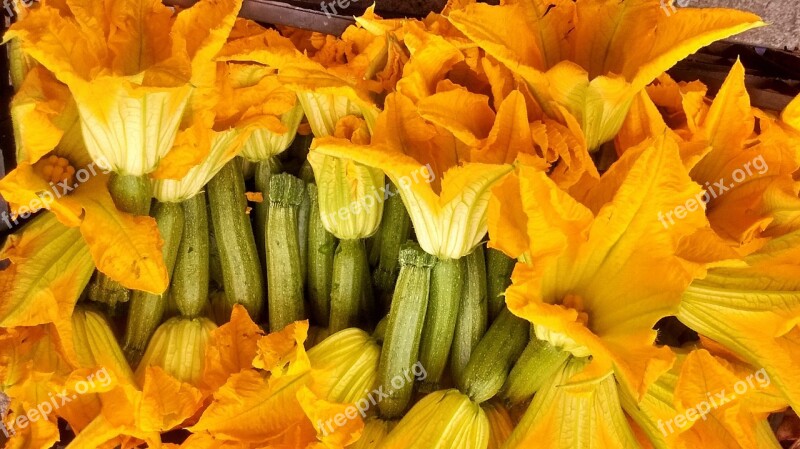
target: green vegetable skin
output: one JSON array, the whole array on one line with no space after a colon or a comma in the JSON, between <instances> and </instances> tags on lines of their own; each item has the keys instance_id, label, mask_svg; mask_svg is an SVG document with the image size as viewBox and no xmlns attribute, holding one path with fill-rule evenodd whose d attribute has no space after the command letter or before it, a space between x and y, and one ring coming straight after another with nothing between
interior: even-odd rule
<instances>
[{"instance_id":1,"label":"green vegetable skin","mask_svg":"<svg viewBox=\"0 0 800 449\"><path fill-rule=\"evenodd\" d=\"M386 327L379 365L379 385L392 385L392 379L396 376L404 377L418 360L421 336L427 308L431 277L431 271L436 258L424 252L415 244L407 244L401 249L399 257L401 266ZM393 388L378 405L383 418L397 418L401 416L409 404L413 389L413 382L404 382L400 388Z\"/></svg>"},{"instance_id":2,"label":"green vegetable skin","mask_svg":"<svg viewBox=\"0 0 800 449\"><path fill-rule=\"evenodd\" d=\"M170 294L177 307L178 311L185 317L195 317L202 314L208 302L209 272L209 234L206 199L202 192L185 201L181 204L184 212L184 227L170 289Z\"/></svg>"},{"instance_id":3,"label":"green vegetable skin","mask_svg":"<svg viewBox=\"0 0 800 449\"><path fill-rule=\"evenodd\" d=\"M263 281L254 237L249 218L246 212L247 205L244 182L239 159L233 159L225 165L207 186L210 215L219 255L219 260L222 271L225 294L229 302L226 307L228 316L234 304L239 303L243 305L254 320L258 320L263 306L264 298Z\"/></svg>"}]
</instances>

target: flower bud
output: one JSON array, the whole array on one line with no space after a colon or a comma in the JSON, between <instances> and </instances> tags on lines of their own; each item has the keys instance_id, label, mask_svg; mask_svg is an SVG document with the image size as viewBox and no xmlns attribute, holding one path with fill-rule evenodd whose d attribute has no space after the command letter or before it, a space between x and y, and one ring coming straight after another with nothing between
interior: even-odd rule
<instances>
[{"instance_id":1,"label":"flower bud","mask_svg":"<svg viewBox=\"0 0 800 449\"><path fill-rule=\"evenodd\" d=\"M490 425L484 410L465 395L454 389L436 391L426 396L414 406L381 443L380 449L487 449L490 437Z\"/></svg>"},{"instance_id":2,"label":"flower bud","mask_svg":"<svg viewBox=\"0 0 800 449\"><path fill-rule=\"evenodd\" d=\"M204 365L206 346L212 332L217 326L210 320L204 317L193 318L175 317L161 324L152 337L144 355L136 370L136 380L139 385L143 385L146 367L152 365L159 366L178 380L198 386Z\"/></svg>"},{"instance_id":3,"label":"flower bud","mask_svg":"<svg viewBox=\"0 0 800 449\"><path fill-rule=\"evenodd\" d=\"M308 351L308 356L314 371L315 391L328 401L342 403L353 403L364 402L364 398L374 389L377 382L380 348L371 336L363 330L355 328L348 328L330 336ZM365 409L374 404L369 403Z\"/></svg>"}]
</instances>

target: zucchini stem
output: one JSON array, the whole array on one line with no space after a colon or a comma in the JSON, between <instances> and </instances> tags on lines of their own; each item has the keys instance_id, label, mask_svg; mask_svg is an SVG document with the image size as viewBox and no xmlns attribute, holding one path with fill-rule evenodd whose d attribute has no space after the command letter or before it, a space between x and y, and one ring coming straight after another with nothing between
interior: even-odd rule
<instances>
[{"instance_id":1,"label":"zucchini stem","mask_svg":"<svg viewBox=\"0 0 800 449\"><path fill-rule=\"evenodd\" d=\"M456 379L460 379L473 351L486 331L487 321L487 279L485 259L483 246L479 245L474 251L465 257L466 274L465 279L464 296L459 305L456 326L451 351L450 365L451 371Z\"/></svg>"},{"instance_id":2,"label":"zucchini stem","mask_svg":"<svg viewBox=\"0 0 800 449\"><path fill-rule=\"evenodd\" d=\"M308 236L307 275L307 286L312 315L317 323L324 327L328 327L330 312L330 299L334 268L334 255L336 250L337 240L333 235L325 229L321 219L318 198L317 186L313 184L306 185L310 202L310 212Z\"/></svg>"},{"instance_id":3,"label":"zucchini stem","mask_svg":"<svg viewBox=\"0 0 800 449\"><path fill-rule=\"evenodd\" d=\"M384 339L379 364L379 385L392 385L393 378L407 374L418 360L422 331L428 305L432 268L436 261L435 257L425 253L417 244L411 243L403 246L399 254L400 269L385 330ZM401 417L410 402L413 389L413 382L405 382L398 388L392 387L387 396L378 404L383 418L392 419Z\"/></svg>"}]
</instances>

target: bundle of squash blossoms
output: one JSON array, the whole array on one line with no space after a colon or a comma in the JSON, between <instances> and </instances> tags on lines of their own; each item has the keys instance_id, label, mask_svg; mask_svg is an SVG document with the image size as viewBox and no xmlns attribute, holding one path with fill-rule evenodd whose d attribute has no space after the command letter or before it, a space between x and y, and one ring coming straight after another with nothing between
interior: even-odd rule
<instances>
[{"instance_id":1,"label":"bundle of squash blossoms","mask_svg":"<svg viewBox=\"0 0 800 449\"><path fill-rule=\"evenodd\" d=\"M200 0L187 9L165 7L159 0L46 0L16 3L16 23L5 33L15 93L12 102L17 167L0 181L12 230L0 253L10 264L0 272L0 436L8 448L199 448L558 449L781 448L769 418L800 407L800 98L778 112L751 107L742 64L737 61L715 96L700 82L676 82L664 71L704 46L763 24L757 16L736 10L682 8L665 15L664 0L504 0L497 5L455 0L423 19L381 19L371 7L338 37L240 19L241 0Z\"/></svg>"}]
</instances>

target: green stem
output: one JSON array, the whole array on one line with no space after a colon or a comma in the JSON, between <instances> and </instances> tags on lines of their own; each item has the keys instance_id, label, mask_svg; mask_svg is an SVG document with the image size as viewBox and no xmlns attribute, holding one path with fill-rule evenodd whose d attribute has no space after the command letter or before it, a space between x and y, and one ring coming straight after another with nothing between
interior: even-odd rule
<instances>
[{"instance_id":1,"label":"green stem","mask_svg":"<svg viewBox=\"0 0 800 449\"><path fill-rule=\"evenodd\" d=\"M123 350L131 366L135 367L143 354L149 340L155 330L161 322L166 305L167 293L160 295L139 291L134 291L131 298L125 334L123 341ZM171 277L174 269L183 230L184 212L180 204L172 203L159 203L154 207L153 214L157 223L160 235L163 240L162 253L169 276Z\"/></svg>"},{"instance_id":2,"label":"green stem","mask_svg":"<svg viewBox=\"0 0 800 449\"><path fill-rule=\"evenodd\" d=\"M507 256L499 250L489 248L486 253L487 259L487 281L489 322L491 323L499 314L505 305L503 294L511 283L511 274L515 265L515 260Z\"/></svg>"},{"instance_id":3,"label":"green stem","mask_svg":"<svg viewBox=\"0 0 800 449\"><path fill-rule=\"evenodd\" d=\"M269 294L269 322L271 331L278 331L294 321L304 319L303 284L297 222L298 207L302 201L305 190L303 181L289 174L277 174L270 181L270 205L266 236L267 248L267 274Z\"/></svg>"},{"instance_id":4,"label":"green stem","mask_svg":"<svg viewBox=\"0 0 800 449\"><path fill-rule=\"evenodd\" d=\"M207 210L205 194L201 192L193 197L184 201L182 205L185 219L182 237L170 290L170 294L176 304L178 310L184 317L195 317L201 314L207 305L208 301L209 275L209 236Z\"/></svg>"},{"instance_id":5,"label":"green stem","mask_svg":"<svg viewBox=\"0 0 800 449\"><path fill-rule=\"evenodd\" d=\"M415 244L406 244L401 250L399 256L400 270L386 327L379 365L379 385L391 386L393 377L407 375L418 360L421 338L429 297L432 269L436 258L424 252ZM400 388L387 388L388 396L378 403L383 418L400 418L410 402L414 382L404 382Z\"/></svg>"},{"instance_id":6,"label":"green stem","mask_svg":"<svg viewBox=\"0 0 800 449\"><path fill-rule=\"evenodd\" d=\"M255 241L249 218L246 213L247 203L245 196L245 188L239 159L233 159L223 167L207 186L210 215L216 241L223 278L223 286L229 302L226 312L229 316L234 304L239 303L245 307L253 320L258 321L264 303L264 288Z\"/></svg>"},{"instance_id":7,"label":"green stem","mask_svg":"<svg viewBox=\"0 0 800 449\"><path fill-rule=\"evenodd\" d=\"M425 368L428 374L423 387L427 391L437 390L448 359L454 335L459 304L464 290L465 276L465 267L463 259L439 259L433 268L432 273L430 298L424 326L419 360Z\"/></svg>"},{"instance_id":8,"label":"green stem","mask_svg":"<svg viewBox=\"0 0 800 449\"><path fill-rule=\"evenodd\" d=\"M383 215L381 223L381 238L379 242L379 256L378 265L373 274L376 288L381 292L390 293L394 287L399 269L398 262L398 256L401 245L408 240L411 228L410 218L399 195L393 194L385 201ZM396 188L390 186L391 191L396 192Z\"/></svg>"},{"instance_id":9,"label":"green stem","mask_svg":"<svg viewBox=\"0 0 800 449\"><path fill-rule=\"evenodd\" d=\"M512 403L521 403L531 398L555 373L558 369L569 357L570 353L566 351L561 351L554 347L548 342L532 338L512 368L500 393L501 397Z\"/></svg>"},{"instance_id":10,"label":"green stem","mask_svg":"<svg viewBox=\"0 0 800 449\"><path fill-rule=\"evenodd\" d=\"M313 184L307 184L307 189L310 201L310 212L308 237L307 278L308 295L310 300L312 315L320 326L327 327L329 322L331 289L333 276L334 256L336 249L337 241L335 237L325 229L321 219L319 207L317 186Z\"/></svg>"},{"instance_id":11,"label":"green stem","mask_svg":"<svg viewBox=\"0 0 800 449\"><path fill-rule=\"evenodd\" d=\"M451 370L456 380L461 377L473 351L486 331L487 321L487 306L486 269L484 252L482 244L476 248L473 252L465 257L466 271L464 294L459 306L450 362Z\"/></svg>"},{"instance_id":12,"label":"green stem","mask_svg":"<svg viewBox=\"0 0 800 449\"><path fill-rule=\"evenodd\" d=\"M256 191L262 193L263 201L254 205L253 210L253 231L256 244L258 250L259 260L261 264L262 272L266 273L266 243L265 238L268 218L269 204L269 184L272 176L281 172L281 166L280 162L275 156L264 161L260 161L255 164L254 186Z\"/></svg>"},{"instance_id":13,"label":"green stem","mask_svg":"<svg viewBox=\"0 0 800 449\"><path fill-rule=\"evenodd\" d=\"M504 307L476 347L458 383L458 388L476 402L481 403L493 397L503 385L513 364L520 355L528 342L529 322L515 316Z\"/></svg>"},{"instance_id":14,"label":"green stem","mask_svg":"<svg viewBox=\"0 0 800 449\"><path fill-rule=\"evenodd\" d=\"M333 262L333 273L331 293L330 332L334 333L340 330L358 325L359 311L363 298L366 280L364 273L368 271L366 251L363 240L359 239L341 240L336 250Z\"/></svg>"},{"instance_id":15,"label":"green stem","mask_svg":"<svg viewBox=\"0 0 800 449\"><path fill-rule=\"evenodd\" d=\"M148 175L137 176L131 175L123 175L116 173L112 173L109 178L108 188L116 206L121 211L136 215L148 215L151 207L151 184Z\"/></svg>"},{"instance_id":16,"label":"green stem","mask_svg":"<svg viewBox=\"0 0 800 449\"><path fill-rule=\"evenodd\" d=\"M109 178L108 185L109 191L117 208L124 212L135 215L149 215L151 200L151 184L147 175L140 176L124 175L112 172ZM106 304L114 316L119 310L118 304L126 302L130 299L131 291L101 272L97 273L88 290L88 296L90 300Z\"/></svg>"}]
</instances>

